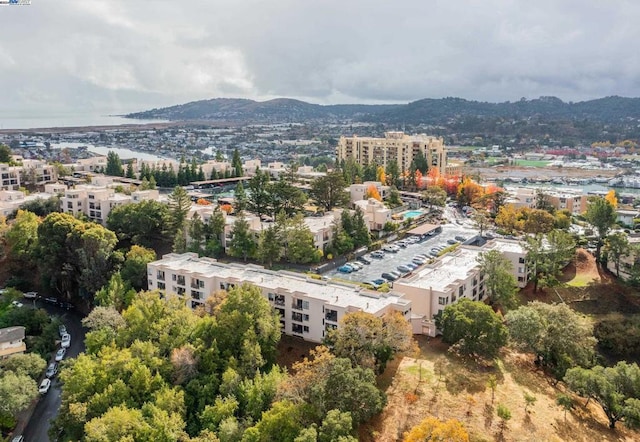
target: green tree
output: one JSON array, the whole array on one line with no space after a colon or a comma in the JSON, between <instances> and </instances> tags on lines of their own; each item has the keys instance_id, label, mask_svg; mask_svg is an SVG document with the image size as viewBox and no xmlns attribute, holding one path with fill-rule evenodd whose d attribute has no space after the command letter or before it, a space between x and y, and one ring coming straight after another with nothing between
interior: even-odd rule
<instances>
[{"instance_id":1,"label":"green tree","mask_svg":"<svg viewBox=\"0 0 640 442\"><path fill-rule=\"evenodd\" d=\"M5 371L0 377L0 417L5 418L2 420L15 418L17 414L27 408L30 403L38 396L37 385L35 381L28 374L22 373L17 373L10 371Z\"/></svg>"},{"instance_id":2,"label":"green tree","mask_svg":"<svg viewBox=\"0 0 640 442\"><path fill-rule=\"evenodd\" d=\"M618 421L622 421L626 424L633 427L638 423L636 419L640 410L640 369L636 363L630 364L622 360L612 367L596 366L590 369L578 367L570 369L566 372L564 379L568 386L578 394L594 399L602 408L609 421L609 426L612 430Z\"/></svg>"},{"instance_id":3,"label":"green tree","mask_svg":"<svg viewBox=\"0 0 640 442\"><path fill-rule=\"evenodd\" d=\"M243 213L238 213L231 232L232 236L231 242L229 246L229 254L234 257L241 258L245 261L249 258L254 256L257 246L253 233L249 229L249 224Z\"/></svg>"},{"instance_id":4,"label":"green tree","mask_svg":"<svg viewBox=\"0 0 640 442\"><path fill-rule=\"evenodd\" d=\"M0 143L0 163L10 163L12 159L12 155L11 148L7 145L3 143Z\"/></svg>"},{"instance_id":5,"label":"green tree","mask_svg":"<svg viewBox=\"0 0 640 442\"><path fill-rule=\"evenodd\" d=\"M516 296L517 288L517 283L512 272L513 266L510 260L497 250L493 250L479 254L477 259L480 266L480 270L485 276L485 286L487 295L491 303L497 303L506 309L513 308L517 302Z\"/></svg>"},{"instance_id":6,"label":"green tree","mask_svg":"<svg viewBox=\"0 0 640 442\"><path fill-rule=\"evenodd\" d=\"M506 406L502 404L498 404L496 411L497 416L501 419L501 423L500 428L501 428L501 432L502 434L507 427L507 422L511 419L512 415L510 411Z\"/></svg>"},{"instance_id":7,"label":"green tree","mask_svg":"<svg viewBox=\"0 0 640 442\"><path fill-rule=\"evenodd\" d=\"M368 225L364 217L363 211L357 206L352 217L353 229L352 236L354 243L354 247L358 248L364 246L369 246L371 242L371 239Z\"/></svg>"},{"instance_id":8,"label":"green tree","mask_svg":"<svg viewBox=\"0 0 640 442\"><path fill-rule=\"evenodd\" d=\"M596 229L597 233L596 260L600 261L601 256L600 254L603 243L613 225L615 224L617 217L615 209L611 203L602 197L591 197L585 215L585 219Z\"/></svg>"},{"instance_id":9,"label":"green tree","mask_svg":"<svg viewBox=\"0 0 640 442\"><path fill-rule=\"evenodd\" d=\"M529 407L534 405L537 401L537 397L527 392L524 392L523 396L525 403L525 413L527 413Z\"/></svg>"},{"instance_id":10,"label":"green tree","mask_svg":"<svg viewBox=\"0 0 640 442\"><path fill-rule=\"evenodd\" d=\"M596 341L593 335L593 325L589 319L575 312L564 304L548 304L535 301L509 312L505 317L512 341L519 347L534 353L538 364L550 368L557 378L561 379L568 368L575 366L588 366L592 364L595 353L594 349Z\"/></svg>"},{"instance_id":11,"label":"green tree","mask_svg":"<svg viewBox=\"0 0 640 442\"><path fill-rule=\"evenodd\" d=\"M320 258L321 251L315 249L314 238L309 228L305 223L302 215L298 214L289 222L286 231L284 232L287 244L286 253L287 260L292 263L300 263L317 262Z\"/></svg>"},{"instance_id":12,"label":"green tree","mask_svg":"<svg viewBox=\"0 0 640 442\"><path fill-rule=\"evenodd\" d=\"M243 176L243 172L242 161L240 157L239 152L237 148L235 148L233 153L231 167L233 168L233 172L235 177L241 177Z\"/></svg>"},{"instance_id":13,"label":"green tree","mask_svg":"<svg viewBox=\"0 0 640 442\"><path fill-rule=\"evenodd\" d=\"M270 184L268 188L270 196L270 213L274 218L276 214L282 211L288 216L292 216L301 211L303 206L307 201L307 196L303 191L293 186L283 178Z\"/></svg>"},{"instance_id":14,"label":"green tree","mask_svg":"<svg viewBox=\"0 0 640 442\"><path fill-rule=\"evenodd\" d=\"M402 186L402 179L399 166L396 160L389 160L386 165L385 172L387 180L387 185L393 186L397 188Z\"/></svg>"},{"instance_id":15,"label":"green tree","mask_svg":"<svg viewBox=\"0 0 640 442\"><path fill-rule=\"evenodd\" d=\"M383 372L387 364L397 353L410 350L414 344L412 332L410 325L399 312L385 315L381 318L365 312L355 312L344 316L341 320L338 328L330 332L326 340L331 346L336 356L350 359L354 364L373 369L379 374Z\"/></svg>"},{"instance_id":16,"label":"green tree","mask_svg":"<svg viewBox=\"0 0 640 442\"><path fill-rule=\"evenodd\" d=\"M45 217L49 214L55 212L61 212L60 203L60 197L56 195L45 199L39 198L26 202L20 205L20 209L31 212L40 217Z\"/></svg>"},{"instance_id":17,"label":"green tree","mask_svg":"<svg viewBox=\"0 0 640 442\"><path fill-rule=\"evenodd\" d=\"M97 305L104 306L111 306L115 308L120 312L129 306L135 295L135 291L128 287L123 280L120 272L115 272L107 284L95 293L95 301Z\"/></svg>"},{"instance_id":18,"label":"green tree","mask_svg":"<svg viewBox=\"0 0 640 442\"><path fill-rule=\"evenodd\" d=\"M325 211L329 211L336 207L345 206L349 200L349 196L345 189L347 185L341 172L335 170L323 177L316 178L311 184L310 195L313 200Z\"/></svg>"},{"instance_id":19,"label":"green tree","mask_svg":"<svg viewBox=\"0 0 640 442\"><path fill-rule=\"evenodd\" d=\"M124 171L121 160L118 154L110 150L108 151L107 158L107 163L105 171L105 174L111 176L124 176Z\"/></svg>"},{"instance_id":20,"label":"green tree","mask_svg":"<svg viewBox=\"0 0 640 442\"><path fill-rule=\"evenodd\" d=\"M489 375L486 385L487 385L487 387L491 389L492 395L491 400L492 398L492 404L493 404L495 397L495 393L498 383L497 385L497 380L496 376L492 374L493 375Z\"/></svg>"},{"instance_id":21,"label":"green tree","mask_svg":"<svg viewBox=\"0 0 640 442\"><path fill-rule=\"evenodd\" d=\"M564 420L566 423L566 415L567 411L571 411L574 407L574 403L572 398L568 395L564 394L558 394L556 398L556 404L563 408L564 412Z\"/></svg>"},{"instance_id":22,"label":"green tree","mask_svg":"<svg viewBox=\"0 0 640 442\"><path fill-rule=\"evenodd\" d=\"M268 172L263 172L258 168L255 173L255 174L248 182L248 187L247 210L259 216L266 215L271 213L271 207L272 197L270 189L270 177Z\"/></svg>"},{"instance_id":23,"label":"green tree","mask_svg":"<svg viewBox=\"0 0 640 442\"><path fill-rule=\"evenodd\" d=\"M454 346L461 354L475 355L488 358L492 358L496 356L500 348L507 343L508 333L499 316L487 305L481 302L472 301L467 298L462 298L457 302L447 306L443 312L440 327L443 333L443 341Z\"/></svg>"},{"instance_id":24,"label":"green tree","mask_svg":"<svg viewBox=\"0 0 640 442\"><path fill-rule=\"evenodd\" d=\"M133 245L130 250L126 253L124 262L121 269L120 273L123 280L127 285L137 291L147 289L147 264L156 260L156 254L154 250L137 245Z\"/></svg>"},{"instance_id":25,"label":"green tree","mask_svg":"<svg viewBox=\"0 0 640 442\"><path fill-rule=\"evenodd\" d=\"M125 174L126 178L133 179L137 178L136 177L135 172L133 168L133 161L129 161L127 164L126 172Z\"/></svg>"},{"instance_id":26,"label":"green tree","mask_svg":"<svg viewBox=\"0 0 640 442\"><path fill-rule=\"evenodd\" d=\"M261 231L259 238L256 255L260 262L265 263L269 269L272 267L273 263L279 261L283 254L283 249L279 232L276 226L272 225Z\"/></svg>"},{"instance_id":27,"label":"green tree","mask_svg":"<svg viewBox=\"0 0 640 442\"><path fill-rule=\"evenodd\" d=\"M617 232L608 236L606 240L606 250L608 259L614 263L617 277L619 277L620 263L623 257L628 255L631 250L629 241L627 235L621 232Z\"/></svg>"},{"instance_id":28,"label":"green tree","mask_svg":"<svg viewBox=\"0 0 640 442\"><path fill-rule=\"evenodd\" d=\"M191 198L183 187L176 186L173 191L169 196L168 211L168 218L167 225L170 235L174 236L178 230L183 229L183 233L187 216L192 204Z\"/></svg>"},{"instance_id":29,"label":"green tree","mask_svg":"<svg viewBox=\"0 0 640 442\"><path fill-rule=\"evenodd\" d=\"M238 213L244 212L248 207L248 198L241 180L236 186L234 193L234 210Z\"/></svg>"},{"instance_id":30,"label":"green tree","mask_svg":"<svg viewBox=\"0 0 640 442\"><path fill-rule=\"evenodd\" d=\"M402 205L402 200L401 200L399 192L395 186L391 186L393 187L390 190L389 195L386 201L387 205L392 208L398 207Z\"/></svg>"},{"instance_id":31,"label":"green tree","mask_svg":"<svg viewBox=\"0 0 640 442\"><path fill-rule=\"evenodd\" d=\"M430 206L430 207L435 206L444 207L446 203L447 194L445 190L438 186L430 186L421 193L421 197L422 201Z\"/></svg>"},{"instance_id":32,"label":"green tree","mask_svg":"<svg viewBox=\"0 0 640 442\"><path fill-rule=\"evenodd\" d=\"M205 225L200 215L196 212L187 222L187 231L188 243L186 247L187 251L197 253L198 255L202 255L206 246L205 241Z\"/></svg>"},{"instance_id":33,"label":"green tree","mask_svg":"<svg viewBox=\"0 0 640 442\"><path fill-rule=\"evenodd\" d=\"M318 442L331 442L335 441L344 442L356 442L357 440L351 434L353 430L352 416L350 412L345 412L336 409L332 410L329 410L322 422L322 424L319 430Z\"/></svg>"},{"instance_id":34,"label":"green tree","mask_svg":"<svg viewBox=\"0 0 640 442\"><path fill-rule=\"evenodd\" d=\"M0 360L0 367L3 373L6 372L12 372L18 375L26 375L35 381L39 380L47 364L47 363L40 355L33 353L27 353L23 354L17 354L5 359Z\"/></svg>"},{"instance_id":35,"label":"green tree","mask_svg":"<svg viewBox=\"0 0 640 442\"><path fill-rule=\"evenodd\" d=\"M288 401L281 401L273 404L271 408L263 414L259 422L255 425L257 439L249 439L261 442L289 442L294 440L303 428L301 422L301 407Z\"/></svg>"},{"instance_id":36,"label":"green tree","mask_svg":"<svg viewBox=\"0 0 640 442\"><path fill-rule=\"evenodd\" d=\"M107 227L117 234L119 241L139 245L148 248L154 248L167 242L166 232L171 231L168 225L169 213L168 206L160 202L152 200L146 200L136 204L127 204L115 207L109 214L107 221Z\"/></svg>"}]
</instances>

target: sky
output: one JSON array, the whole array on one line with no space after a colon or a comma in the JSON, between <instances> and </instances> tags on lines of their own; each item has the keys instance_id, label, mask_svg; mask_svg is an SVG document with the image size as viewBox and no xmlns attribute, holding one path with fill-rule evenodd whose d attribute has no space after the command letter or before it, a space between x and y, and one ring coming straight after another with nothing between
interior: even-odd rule
<instances>
[{"instance_id":1,"label":"sky","mask_svg":"<svg viewBox=\"0 0 640 442\"><path fill-rule=\"evenodd\" d=\"M555 96L567 101L578 101L612 95L640 97L640 51L636 50L640 36L640 1L630 0L230 0L31 0L30 6L0 6L0 112L129 112L218 97L233 97L263 100L282 96L322 104L353 103L404 103L423 98L457 97L494 102Z\"/></svg>"}]
</instances>

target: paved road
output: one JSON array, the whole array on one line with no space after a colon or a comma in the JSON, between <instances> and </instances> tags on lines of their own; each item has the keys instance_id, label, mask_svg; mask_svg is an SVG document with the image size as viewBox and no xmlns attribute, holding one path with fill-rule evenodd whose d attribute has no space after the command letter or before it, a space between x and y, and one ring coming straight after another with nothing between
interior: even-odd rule
<instances>
[{"instance_id":1,"label":"paved road","mask_svg":"<svg viewBox=\"0 0 640 442\"><path fill-rule=\"evenodd\" d=\"M50 420L56 417L61 401L61 387L60 382L56 376L49 391L46 395L42 396L36 406L31 418L23 432L25 438L25 442L44 442L49 441L48 432L50 425ZM81 324L82 315L72 310L68 311L39 300L36 303L37 307L45 308L50 314L60 316L68 331L71 336L71 344L66 355L65 360L76 356L85 350L84 344L85 332ZM34 305L32 301L25 300L25 307L29 305ZM53 354L50 360L53 361Z\"/></svg>"}]
</instances>

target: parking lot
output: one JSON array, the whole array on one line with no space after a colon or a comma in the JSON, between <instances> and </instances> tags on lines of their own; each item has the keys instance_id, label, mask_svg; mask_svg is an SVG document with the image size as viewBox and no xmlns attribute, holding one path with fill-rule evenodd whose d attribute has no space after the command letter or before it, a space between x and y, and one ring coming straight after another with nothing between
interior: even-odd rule
<instances>
[{"instance_id":1,"label":"parking lot","mask_svg":"<svg viewBox=\"0 0 640 442\"><path fill-rule=\"evenodd\" d=\"M343 273L337 270L332 270L324 275L328 277L357 282L365 282L374 280L380 278L382 273L396 270L398 266L411 262L412 258L418 254L424 254L428 255L431 249L438 246L451 246L446 241L455 239L456 236L461 236L468 239L478 234L477 230L465 225L451 224L442 225L442 232L421 242L410 244L405 248L401 248L397 253L386 253L383 259L370 258L370 254L365 255L372 263L368 265L363 265L363 269L349 273Z\"/></svg>"}]
</instances>

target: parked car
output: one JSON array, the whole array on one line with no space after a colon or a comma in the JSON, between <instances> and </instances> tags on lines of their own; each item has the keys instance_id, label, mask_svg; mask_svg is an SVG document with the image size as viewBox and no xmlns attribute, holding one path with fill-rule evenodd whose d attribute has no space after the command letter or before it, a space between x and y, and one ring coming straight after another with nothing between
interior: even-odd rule
<instances>
[{"instance_id":1,"label":"parked car","mask_svg":"<svg viewBox=\"0 0 640 442\"><path fill-rule=\"evenodd\" d=\"M345 265L348 265L350 266L355 269L353 270L356 271L363 269L364 267L361 263L357 262L353 261L355 262L350 262Z\"/></svg>"},{"instance_id":2,"label":"parked car","mask_svg":"<svg viewBox=\"0 0 640 442\"><path fill-rule=\"evenodd\" d=\"M64 324L60 324L62 325L59 325L59 334L61 338L64 334L67 334L67 330L65 325Z\"/></svg>"},{"instance_id":3,"label":"parked car","mask_svg":"<svg viewBox=\"0 0 640 442\"><path fill-rule=\"evenodd\" d=\"M52 363L50 363L45 373L45 376L48 378L52 378L57 374L58 368L58 364L54 362Z\"/></svg>"},{"instance_id":4,"label":"parked car","mask_svg":"<svg viewBox=\"0 0 640 442\"><path fill-rule=\"evenodd\" d=\"M407 247L407 243L403 241L397 241L395 244L395 245L400 247L401 248L405 248Z\"/></svg>"},{"instance_id":5,"label":"parked car","mask_svg":"<svg viewBox=\"0 0 640 442\"><path fill-rule=\"evenodd\" d=\"M66 333L61 337L61 347L64 348L69 348L70 346L70 342L71 338L70 334Z\"/></svg>"},{"instance_id":6,"label":"parked car","mask_svg":"<svg viewBox=\"0 0 640 442\"><path fill-rule=\"evenodd\" d=\"M391 253L397 253L400 249L399 247L394 245L388 244L389 245L385 245L382 249L383 251Z\"/></svg>"},{"instance_id":7,"label":"parked car","mask_svg":"<svg viewBox=\"0 0 640 442\"><path fill-rule=\"evenodd\" d=\"M377 290L380 286L380 284L378 284L373 281L366 281L368 282L363 282L363 283L367 288L371 288L375 290Z\"/></svg>"},{"instance_id":8,"label":"parked car","mask_svg":"<svg viewBox=\"0 0 640 442\"><path fill-rule=\"evenodd\" d=\"M30 292L25 292L23 295L24 298L29 299L36 299L37 297L37 292L33 291L28 291Z\"/></svg>"},{"instance_id":9,"label":"parked car","mask_svg":"<svg viewBox=\"0 0 640 442\"><path fill-rule=\"evenodd\" d=\"M454 239L450 239L446 241L448 242L447 243L451 245L457 244L459 242Z\"/></svg>"},{"instance_id":10,"label":"parked car","mask_svg":"<svg viewBox=\"0 0 640 442\"><path fill-rule=\"evenodd\" d=\"M385 253L382 251L375 251L370 254L372 258L381 259L382 259L385 257Z\"/></svg>"},{"instance_id":11,"label":"parked car","mask_svg":"<svg viewBox=\"0 0 640 442\"><path fill-rule=\"evenodd\" d=\"M386 272L381 274L382 278L386 279L388 281L393 281L397 280L399 276L395 276L397 275L391 272Z\"/></svg>"},{"instance_id":12,"label":"parked car","mask_svg":"<svg viewBox=\"0 0 640 442\"><path fill-rule=\"evenodd\" d=\"M24 436L22 435L17 435L12 438L11 442L24 442Z\"/></svg>"},{"instance_id":13,"label":"parked car","mask_svg":"<svg viewBox=\"0 0 640 442\"><path fill-rule=\"evenodd\" d=\"M51 380L47 378L45 378L41 383L38 390L40 394L45 394L48 392L51 385Z\"/></svg>"},{"instance_id":14,"label":"parked car","mask_svg":"<svg viewBox=\"0 0 640 442\"><path fill-rule=\"evenodd\" d=\"M377 283L375 284L381 285L387 282L384 278L377 278L379 279L375 279L371 282Z\"/></svg>"},{"instance_id":15,"label":"parked car","mask_svg":"<svg viewBox=\"0 0 640 442\"><path fill-rule=\"evenodd\" d=\"M53 297L48 297L44 298L45 301L52 304L57 304L58 301L57 298Z\"/></svg>"},{"instance_id":16,"label":"parked car","mask_svg":"<svg viewBox=\"0 0 640 442\"><path fill-rule=\"evenodd\" d=\"M359 256L361 257L356 258L358 262L362 263L366 265L367 265L371 264L371 260L364 256Z\"/></svg>"},{"instance_id":17,"label":"parked car","mask_svg":"<svg viewBox=\"0 0 640 442\"><path fill-rule=\"evenodd\" d=\"M405 266L409 267L412 271L418 268L418 265L415 263L412 262L405 264Z\"/></svg>"},{"instance_id":18,"label":"parked car","mask_svg":"<svg viewBox=\"0 0 640 442\"><path fill-rule=\"evenodd\" d=\"M411 261L417 265L422 265L426 263L428 261L423 258L419 257L414 257Z\"/></svg>"},{"instance_id":19,"label":"parked car","mask_svg":"<svg viewBox=\"0 0 640 442\"><path fill-rule=\"evenodd\" d=\"M411 272L413 270L405 265L401 265L397 267L397 270L403 274L406 274Z\"/></svg>"},{"instance_id":20,"label":"parked car","mask_svg":"<svg viewBox=\"0 0 640 442\"><path fill-rule=\"evenodd\" d=\"M459 235L457 236L455 236L455 238L457 241L464 242L468 239L467 238L463 236Z\"/></svg>"},{"instance_id":21,"label":"parked car","mask_svg":"<svg viewBox=\"0 0 640 442\"><path fill-rule=\"evenodd\" d=\"M58 350L55 357L55 361L58 362L62 361L64 358L66 354L66 348L63 347Z\"/></svg>"},{"instance_id":22,"label":"parked car","mask_svg":"<svg viewBox=\"0 0 640 442\"><path fill-rule=\"evenodd\" d=\"M17 308L23 307L23 304L17 301L18 300L13 300L15 301L12 301L12 305L16 307Z\"/></svg>"},{"instance_id":23,"label":"parked car","mask_svg":"<svg viewBox=\"0 0 640 442\"><path fill-rule=\"evenodd\" d=\"M425 254L418 254L414 256L417 257L422 258L426 260L428 259L428 256Z\"/></svg>"},{"instance_id":24,"label":"parked car","mask_svg":"<svg viewBox=\"0 0 640 442\"><path fill-rule=\"evenodd\" d=\"M345 273L351 273L354 271L353 267L350 266L345 264L345 265L338 267L338 272Z\"/></svg>"}]
</instances>

